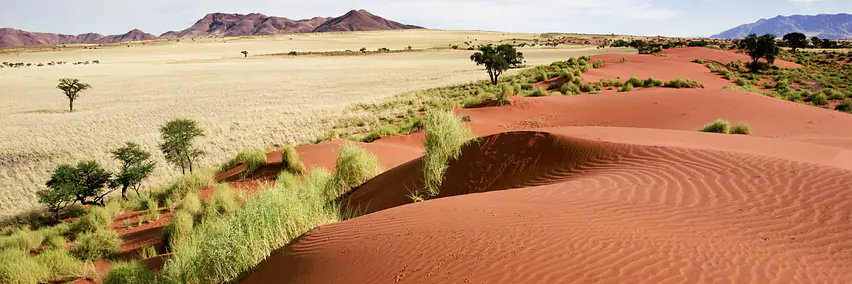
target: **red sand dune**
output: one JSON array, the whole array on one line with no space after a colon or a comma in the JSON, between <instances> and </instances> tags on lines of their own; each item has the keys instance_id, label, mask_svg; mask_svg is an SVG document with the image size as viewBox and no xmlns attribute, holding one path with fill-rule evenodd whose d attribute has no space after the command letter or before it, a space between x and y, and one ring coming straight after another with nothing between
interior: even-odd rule
<instances>
[{"instance_id":1,"label":"red sand dune","mask_svg":"<svg viewBox=\"0 0 852 284\"><path fill-rule=\"evenodd\" d=\"M459 159L450 163L439 198L413 204L405 195L421 184L419 136L384 139L364 145L386 165L400 165L356 188L343 202L369 213L354 219L319 227L275 252L241 282L246 283L391 283L852 283L852 115L721 88L726 82L690 60L697 58L720 61L741 60L743 55L699 48L669 50L670 57L633 55L628 63L608 63L585 76L655 77L668 80L683 76L704 82L707 88L683 90L652 88L625 93L539 98L515 98L512 106L457 110L472 117L471 128L483 139L465 146ZM337 142L298 148L308 167L333 165ZM717 118L751 124L753 136L702 133L695 130Z\"/></svg>"}]
</instances>

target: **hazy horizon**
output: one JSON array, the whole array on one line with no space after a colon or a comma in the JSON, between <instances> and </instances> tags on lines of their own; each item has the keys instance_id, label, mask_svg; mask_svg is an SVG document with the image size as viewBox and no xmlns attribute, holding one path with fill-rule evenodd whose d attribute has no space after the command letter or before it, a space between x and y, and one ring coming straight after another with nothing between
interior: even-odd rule
<instances>
[{"instance_id":1,"label":"hazy horizon","mask_svg":"<svg viewBox=\"0 0 852 284\"><path fill-rule=\"evenodd\" d=\"M256 13L293 19L340 16L351 10L363 9L390 20L432 29L457 30L482 30L537 33L550 32L679 36L709 36L740 25L777 16L852 13L852 1L834 0L758 0L745 3L732 0L602 0L593 2L573 0L561 1L552 0L538 1L538 5L530 5L528 1L512 0L483 1L479 0L418 0L324 1L320 3L282 3L270 0L249 0L238 3L221 0L193 0L177 3L167 0L156 0L124 3L120 1L100 0L63 1L53 0L36 0L26 1L0 0L0 5L7 8L0 11L0 26L28 31L67 34L98 33L108 35L123 34L135 28L156 35L169 31L186 29L208 13Z\"/></svg>"}]
</instances>

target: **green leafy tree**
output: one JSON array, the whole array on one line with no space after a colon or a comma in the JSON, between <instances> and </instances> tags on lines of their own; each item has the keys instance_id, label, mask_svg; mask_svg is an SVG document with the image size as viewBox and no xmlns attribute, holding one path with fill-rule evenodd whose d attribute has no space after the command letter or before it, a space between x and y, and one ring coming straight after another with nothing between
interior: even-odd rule
<instances>
[{"instance_id":1,"label":"green leafy tree","mask_svg":"<svg viewBox=\"0 0 852 284\"><path fill-rule=\"evenodd\" d=\"M196 121L188 119L175 119L162 126L160 130L163 141L160 148L168 162L177 167L185 174L187 169L192 173L194 163L204 152L196 148L193 144L195 138L204 136L204 132L197 125Z\"/></svg>"},{"instance_id":2,"label":"green leafy tree","mask_svg":"<svg viewBox=\"0 0 852 284\"><path fill-rule=\"evenodd\" d=\"M244 56L245 57L247 58L248 52L249 51L241 51L241 52Z\"/></svg>"},{"instance_id":3,"label":"green leafy tree","mask_svg":"<svg viewBox=\"0 0 852 284\"><path fill-rule=\"evenodd\" d=\"M816 36L811 38L811 44L812 44L814 48L818 48L822 46L822 41L818 36L817 38Z\"/></svg>"},{"instance_id":4,"label":"green leafy tree","mask_svg":"<svg viewBox=\"0 0 852 284\"><path fill-rule=\"evenodd\" d=\"M750 68L751 68L753 72L759 70L759 59L765 59L769 65L774 64L775 58L780 52L774 35L770 34L766 34L758 37L756 34L752 34L739 42L740 48L745 50L747 54L751 57L752 61Z\"/></svg>"},{"instance_id":5,"label":"green leafy tree","mask_svg":"<svg viewBox=\"0 0 852 284\"><path fill-rule=\"evenodd\" d=\"M509 44L500 45L495 48L492 44L479 47L479 51L472 55L471 55L470 59L478 65L484 65L489 75L492 84L497 85L499 76L508 69L520 67L523 63L523 54L517 51L515 47Z\"/></svg>"},{"instance_id":6,"label":"green leafy tree","mask_svg":"<svg viewBox=\"0 0 852 284\"><path fill-rule=\"evenodd\" d=\"M121 168L112 181L112 187L121 187L121 194L123 199L127 200L126 194L127 190L131 188L139 195L139 189L143 180L148 177L155 167L155 163L150 160L151 155L142 149L138 144L131 142L127 142L125 146L112 151L112 156L121 163Z\"/></svg>"},{"instance_id":7,"label":"green leafy tree","mask_svg":"<svg viewBox=\"0 0 852 284\"><path fill-rule=\"evenodd\" d=\"M79 97L80 92L84 91L92 87L88 84L82 83L77 79L64 78L59 80L59 83L56 88L62 90L67 97L69 101L69 111L73 113L73 104L75 100Z\"/></svg>"},{"instance_id":8,"label":"green leafy tree","mask_svg":"<svg viewBox=\"0 0 852 284\"><path fill-rule=\"evenodd\" d=\"M63 164L54 169L52 176L46 183L47 189L38 191L37 195L40 202L48 207L48 209L54 212L58 212L65 207L79 201L82 205L103 205L103 198L112 191L106 187L110 180L111 174L95 161L85 161L77 164L76 166L68 164Z\"/></svg>"},{"instance_id":9,"label":"green leafy tree","mask_svg":"<svg viewBox=\"0 0 852 284\"><path fill-rule=\"evenodd\" d=\"M796 32L792 32L794 33L789 33L783 36L783 39L792 50L795 53L798 48L806 48L808 45L808 40L806 35L802 33Z\"/></svg>"}]
</instances>

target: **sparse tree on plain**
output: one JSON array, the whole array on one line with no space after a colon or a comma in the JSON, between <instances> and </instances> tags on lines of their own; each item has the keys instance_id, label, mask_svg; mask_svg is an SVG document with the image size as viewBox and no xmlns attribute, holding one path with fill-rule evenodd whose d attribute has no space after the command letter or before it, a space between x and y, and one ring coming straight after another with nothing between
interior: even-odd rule
<instances>
[{"instance_id":1,"label":"sparse tree on plain","mask_svg":"<svg viewBox=\"0 0 852 284\"><path fill-rule=\"evenodd\" d=\"M806 48L808 45L808 40L806 35L802 33L796 32L792 32L794 33L789 33L783 36L783 39L792 50L794 54L798 48Z\"/></svg>"},{"instance_id":2,"label":"sparse tree on plain","mask_svg":"<svg viewBox=\"0 0 852 284\"><path fill-rule=\"evenodd\" d=\"M179 167L185 175L187 168L191 174L195 162L204 152L196 148L193 144L195 138L204 136L203 130L198 127L196 121L188 119L175 119L162 126L160 130L163 141L160 148L168 162L177 167Z\"/></svg>"},{"instance_id":3,"label":"sparse tree on plain","mask_svg":"<svg viewBox=\"0 0 852 284\"><path fill-rule=\"evenodd\" d=\"M247 58L248 52L249 51L241 51L241 53L245 56L243 57Z\"/></svg>"},{"instance_id":4,"label":"sparse tree on plain","mask_svg":"<svg viewBox=\"0 0 852 284\"><path fill-rule=\"evenodd\" d=\"M816 36L811 38L811 44L812 44L814 48L818 48L822 46L822 41L818 36L817 38Z\"/></svg>"},{"instance_id":5,"label":"sparse tree on plain","mask_svg":"<svg viewBox=\"0 0 852 284\"><path fill-rule=\"evenodd\" d=\"M112 181L112 187L121 187L121 194L123 199L127 200L126 194L127 190L131 188L139 195L139 190L142 180L148 177L155 167L155 163L150 160L151 155L142 149L138 144L131 142L127 142L125 146L112 151L112 156L121 163L121 168Z\"/></svg>"},{"instance_id":6,"label":"sparse tree on plain","mask_svg":"<svg viewBox=\"0 0 852 284\"><path fill-rule=\"evenodd\" d=\"M515 68L520 67L523 63L523 53L517 51L515 47L509 44L503 44L495 48L493 45L489 44L490 45L480 46L479 51L472 55L471 55L470 59L478 65L484 65L489 75L492 84L497 85L499 76L505 71L511 68Z\"/></svg>"},{"instance_id":7,"label":"sparse tree on plain","mask_svg":"<svg viewBox=\"0 0 852 284\"><path fill-rule=\"evenodd\" d=\"M762 58L766 60L769 65L774 64L775 58L780 52L774 35L770 34L766 34L759 37L755 34L752 34L740 41L740 47L745 50L752 60L751 66L752 72L759 70L760 68L758 60Z\"/></svg>"},{"instance_id":8,"label":"sparse tree on plain","mask_svg":"<svg viewBox=\"0 0 852 284\"><path fill-rule=\"evenodd\" d=\"M41 190L36 193L40 203L46 205L50 211L58 213L63 208L76 202L79 202L84 205L103 205L103 198L113 190L105 191L106 186L110 180L111 174L104 169L100 164L95 161L85 161L77 164L76 166L68 164L63 164L55 168L51 177L46 183L47 189Z\"/></svg>"},{"instance_id":9,"label":"sparse tree on plain","mask_svg":"<svg viewBox=\"0 0 852 284\"><path fill-rule=\"evenodd\" d=\"M59 83L56 88L62 90L69 100L69 111L73 113L73 104L75 100L79 97L80 92L84 91L92 87L90 84L81 83L78 79L64 78L59 80Z\"/></svg>"}]
</instances>

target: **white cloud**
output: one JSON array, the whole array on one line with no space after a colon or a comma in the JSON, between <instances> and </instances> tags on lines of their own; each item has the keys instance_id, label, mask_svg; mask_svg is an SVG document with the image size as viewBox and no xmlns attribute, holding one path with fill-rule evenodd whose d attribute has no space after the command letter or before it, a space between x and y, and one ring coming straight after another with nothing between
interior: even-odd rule
<instances>
[{"instance_id":1,"label":"white cloud","mask_svg":"<svg viewBox=\"0 0 852 284\"><path fill-rule=\"evenodd\" d=\"M819 0L788 0L792 3L798 5L809 5L821 1Z\"/></svg>"}]
</instances>

